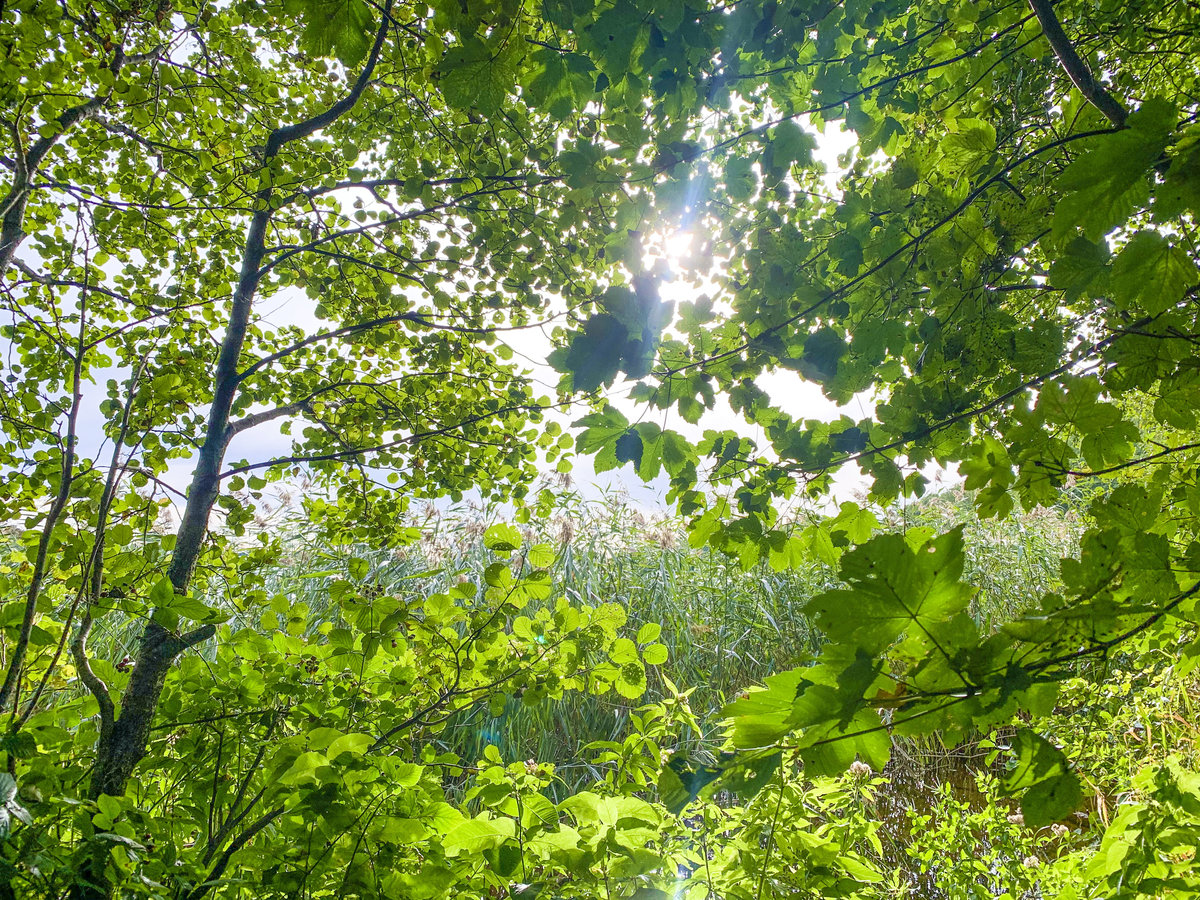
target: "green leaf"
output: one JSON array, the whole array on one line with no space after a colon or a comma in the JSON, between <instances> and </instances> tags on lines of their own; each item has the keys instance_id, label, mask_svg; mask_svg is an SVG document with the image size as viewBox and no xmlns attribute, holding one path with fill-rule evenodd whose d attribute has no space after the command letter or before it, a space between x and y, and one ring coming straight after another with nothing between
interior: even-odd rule
<instances>
[{"instance_id":1,"label":"green leaf","mask_svg":"<svg viewBox=\"0 0 1200 900\"><path fill-rule=\"evenodd\" d=\"M834 378L838 370L839 363L847 348L845 341L837 331L829 327L825 327L807 337L804 344L804 354L799 364L800 371L807 377L818 382L826 382Z\"/></svg>"},{"instance_id":2,"label":"green leaf","mask_svg":"<svg viewBox=\"0 0 1200 900\"><path fill-rule=\"evenodd\" d=\"M567 352L559 351L551 355L550 362L556 369L571 374L571 384L575 390L588 392L611 383L619 372L621 360L626 352L630 337L625 326L608 314L602 313L591 317L585 325L583 332L575 336Z\"/></svg>"},{"instance_id":3,"label":"green leaf","mask_svg":"<svg viewBox=\"0 0 1200 900\"><path fill-rule=\"evenodd\" d=\"M640 10L627 0L617 0L597 17L594 23L584 30L584 34L593 52L598 65L614 83L625 77L630 72L635 48L642 34L644 17Z\"/></svg>"},{"instance_id":4,"label":"green leaf","mask_svg":"<svg viewBox=\"0 0 1200 900\"><path fill-rule=\"evenodd\" d=\"M487 43L471 35L459 46L448 49L437 70L440 77L440 90L449 105L460 110L476 109L486 116L496 114L502 106L515 76L506 48Z\"/></svg>"},{"instance_id":5,"label":"green leaf","mask_svg":"<svg viewBox=\"0 0 1200 900\"><path fill-rule=\"evenodd\" d=\"M149 601L152 607L168 608L174 603L176 596L174 586L168 577L164 576L155 583L150 592Z\"/></svg>"},{"instance_id":6,"label":"green leaf","mask_svg":"<svg viewBox=\"0 0 1200 900\"><path fill-rule=\"evenodd\" d=\"M1152 98L1127 120L1130 127L1092 138L1088 149L1066 167L1055 185L1061 194L1055 207L1053 219L1053 236L1057 242L1070 235L1074 228L1081 227L1087 238L1097 241L1124 222L1138 205L1146 202L1149 196L1147 172L1161 156L1176 118L1175 106L1158 98Z\"/></svg>"},{"instance_id":7,"label":"green leaf","mask_svg":"<svg viewBox=\"0 0 1200 900\"><path fill-rule=\"evenodd\" d=\"M989 122L977 119L961 119L954 122L953 131L942 140L941 147L943 154L956 170L973 171L985 163L996 149L997 138L996 129Z\"/></svg>"},{"instance_id":8,"label":"green leaf","mask_svg":"<svg viewBox=\"0 0 1200 900\"><path fill-rule=\"evenodd\" d=\"M856 881L867 884L877 884L885 881L885 876L873 867L864 859L848 853L841 856L838 861L839 865Z\"/></svg>"},{"instance_id":9,"label":"green leaf","mask_svg":"<svg viewBox=\"0 0 1200 900\"><path fill-rule=\"evenodd\" d=\"M836 270L847 277L853 277L858 274L864 263L864 249L858 238L850 232L839 232L830 240L828 248L831 256L836 262Z\"/></svg>"},{"instance_id":10,"label":"green leaf","mask_svg":"<svg viewBox=\"0 0 1200 900\"><path fill-rule=\"evenodd\" d=\"M226 621L230 618L230 613L206 605L196 598L177 595L166 609L171 613L182 618L201 623L220 623Z\"/></svg>"},{"instance_id":11,"label":"green leaf","mask_svg":"<svg viewBox=\"0 0 1200 900\"><path fill-rule=\"evenodd\" d=\"M330 743L325 750L325 754L332 762L344 753L354 756L361 756L373 744L374 739L371 735L363 733L351 733L340 736Z\"/></svg>"},{"instance_id":12,"label":"green leaf","mask_svg":"<svg viewBox=\"0 0 1200 900\"><path fill-rule=\"evenodd\" d=\"M848 587L821 593L810 602L820 625L830 639L877 655L904 634L914 647L925 645L944 648L947 638L955 643L971 639L970 629L962 633L961 617L974 593L971 587L960 580L964 565L963 532L960 526L914 550L901 534L878 535L842 557L841 573Z\"/></svg>"},{"instance_id":13,"label":"green leaf","mask_svg":"<svg viewBox=\"0 0 1200 900\"><path fill-rule=\"evenodd\" d=\"M661 803L672 813L677 814L700 795L703 788L717 779L724 773L725 769L690 764L684 756L674 756L667 763L660 774L657 786Z\"/></svg>"},{"instance_id":14,"label":"green leaf","mask_svg":"<svg viewBox=\"0 0 1200 900\"><path fill-rule=\"evenodd\" d=\"M652 643L643 648L642 655L643 662L647 665L651 665L658 666L663 664L667 661L669 654L668 648L663 643Z\"/></svg>"},{"instance_id":15,"label":"green leaf","mask_svg":"<svg viewBox=\"0 0 1200 900\"><path fill-rule=\"evenodd\" d=\"M789 119L778 125L774 130L772 139L773 159L777 166L786 166L796 162L802 167L810 166L813 161L813 152L816 148L816 140L811 134Z\"/></svg>"},{"instance_id":16,"label":"green leaf","mask_svg":"<svg viewBox=\"0 0 1200 900\"><path fill-rule=\"evenodd\" d=\"M628 699L637 699L645 693L647 685L645 669L641 661L633 661L620 666L614 685L620 695Z\"/></svg>"},{"instance_id":17,"label":"green leaf","mask_svg":"<svg viewBox=\"0 0 1200 900\"><path fill-rule=\"evenodd\" d=\"M506 554L519 548L523 542L523 538L519 530L512 526L504 523L498 523L488 528L484 533L483 542L486 548L495 552Z\"/></svg>"},{"instance_id":18,"label":"green leaf","mask_svg":"<svg viewBox=\"0 0 1200 900\"><path fill-rule=\"evenodd\" d=\"M643 453L643 442L639 433L635 429L630 429L617 438L614 447L615 456L618 463L634 462L635 467L640 467Z\"/></svg>"},{"instance_id":19,"label":"green leaf","mask_svg":"<svg viewBox=\"0 0 1200 900\"><path fill-rule=\"evenodd\" d=\"M613 406L607 406L602 411L590 414L575 422L575 426L582 428L576 439L576 449L580 454L596 454L594 466L598 472L618 466L616 455L616 444L619 438L629 432L629 423L623 414Z\"/></svg>"},{"instance_id":20,"label":"green leaf","mask_svg":"<svg viewBox=\"0 0 1200 900\"><path fill-rule=\"evenodd\" d=\"M731 791L745 802L753 799L761 790L767 786L778 770L782 761L782 753L776 752L767 754L745 754L738 760L737 765L729 767L720 782L721 789Z\"/></svg>"},{"instance_id":21,"label":"green leaf","mask_svg":"<svg viewBox=\"0 0 1200 900\"><path fill-rule=\"evenodd\" d=\"M608 652L609 658L615 663L619 665L635 662L639 659L636 644L632 640L623 637L614 640Z\"/></svg>"},{"instance_id":22,"label":"green leaf","mask_svg":"<svg viewBox=\"0 0 1200 900\"><path fill-rule=\"evenodd\" d=\"M662 626L656 622L647 622L640 627L636 636L636 642L640 645L648 644L657 640L662 632Z\"/></svg>"},{"instance_id":23,"label":"green leaf","mask_svg":"<svg viewBox=\"0 0 1200 900\"><path fill-rule=\"evenodd\" d=\"M731 200L736 203L749 199L757 189L758 180L753 168L754 161L746 157L735 157L726 164L725 173L725 181L726 189Z\"/></svg>"},{"instance_id":24,"label":"green leaf","mask_svg":"<svg viewBox=\"0 0 1200 900\"><path fill-rule=\"evenodd\" d=\"M1090 287L1093 291L1103 289L1107 281L1111 256L1105 241L1093 242L1079 235L1071 240L1050 266L1050 282L1054 287L1064 291L1065 298L1069 301L1076 299Z\"/></svg>"},{"instance_id":25,"label":"green leaf","mask_svg":"<svg viewBox=\"0 0 1200 900\"><path fill-rule=\"evenodd\" d=\"M1139 310L1154 315L1173 307L1183 299L1186 292L1197 284L1198 276L1197 266L1186 252L1171 243L1164 235L1152 230L1144 230L1136 233L1117 255L1113 265L1111 281L1114 298L1122 309Z\"/></svg>"},{"instance_id":26,"label":"green leaf","mask_svg":"<svg viewBox=\"0 0 1200 900\"><path fill-rule=\"evenodd\" d=\"M1029 729L1021 729L1014 736L1012 743L1015 765L1005 777L1003 783L1005 791L1011 795L1021 793L1021 807L1027 826L1039 828L1070 816L1081 804L1083 797L1081 785L1062 752L1037 733Z\"/></svg>"},{"instance_id":27,"label":"green leaf","mask_svg":"<svg viewBox=\"0 0 1200 900\"><path fill-rule=\"evenodd\" d=\"M443 839L442 845L446 856L477 855L487 850L499 847L514 836L516 828L515 823L512 819L504 818L491 819L482 817L461 821L449 830Z\"/></svg>"},{"instance_id":28,"label":"green leaf","mask_svg":"<svg viewBox=\"0 0 1200 900\"><path fill-rule=\"evenodd\" d=\"M686 0L663 0L655 5L655 13L659 25L664 32L671 33L677 31L683 22L686 11Z\"/></svg>"},{"instance_id":29,"label":"green leaf","mask_svg":"<svg viewBox=\"0 0 1200 900\"><path fill-rule=\"evenodd\" d=\"M804 685L809 684L804 670L796 669L791 671L775 674L765 678L763 685L750 688L744 696L727 705L720 713L732 723L731 741L738 748L758 748L771 745L795 729L794 707L797 695Z\"/></svg>"},{"instance_id":30,"label":"green leaf","mask_svg":"<svg viewBox=\"0 0 1200 900\"><path fill-rule=\"evenodd\" d=\"M286 8L293 14L298 14L304 23L299 44L308 52L317 56L334 56L346 67L356 66L365 59L371 47L374 31L372 7L363 0L286 0Z\"/></svg>"},{"instance_id":31,"label":"green leaf","mask_svg":"<svg viewBox=\"0 0 1200 900\"><path fill-rule=\"evenodd\" d=\"M326 765L329 761L324 754L316 751L306 751L297 756L293 762L278 778L279 782L286 785L294 785L314 781L316 777L315 772L318 767Z\"/></svg>"}]
</instances>

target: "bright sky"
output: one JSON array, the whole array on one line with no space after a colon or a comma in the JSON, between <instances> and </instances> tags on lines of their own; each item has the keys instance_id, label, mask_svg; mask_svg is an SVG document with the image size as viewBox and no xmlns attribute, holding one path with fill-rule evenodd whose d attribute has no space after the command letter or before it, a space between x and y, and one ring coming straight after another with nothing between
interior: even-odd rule
<instances>
[{"instance_id":1,"label":"bright sky","mask_svg":"<svg viewBox=\"0 0 1200 900\"><path fill-rule=\"evenodd\" d=\"M652 510L666 510L667 479L663 476L648 484L637 477L631 465L596 475L588 458L576 458L572 476L576 488L587 497L600 496L602 492L624 491L632 502ZM786 413L807 418L836 418L843 411L823 396L818 386L803 381L795 372L781 371L764 376L758 383ZM682 231L654 237L648 242L664 246L662 257L674 275L661 285L663 299L680 304L691 303L706 285L695 286L685 275L689 255L698 249L696 235ZM506 341L547 395L552 395L561 374L544 363L552 347L548 329L531 328L505 334ZM705 414L697 425L689 424L672 411L655 411L656 423L696 440L707 430L733 430L757 440L763 446L762 435L731 410L723 397L718 397L716 407ZM314 318L312 301L299 291L289 291L262 303L259 312L269 325L297 325L314 332L330 325ZM226 458L258 460L289 453L291 442L270 423L235 437ZM842 170L837 159L854 145L856 136L834 124L817 135L815 158L825 166L825 186L833 196ZM625 398L633 382L618 383L607 393L611 401L634 422L641 418L646 411ZM860 490L862 481L855 466L839 477L839 492L848 496ZM171 481L183 489L191 468L181 465ZM571 411L553 415L565 429L582 411ZM866 404L855 403L845 411L859 419L870 414ZM346 197L347 205L360 198ZM361 199L371 202L365 193Z\"/></svg>"},{"instance_id":2,"label":"bright sky","mask_svg":"<svg viewBox=\"0 0 1200 900\"><path fill-rule=\"evenodd\" d=\"M845 413L857 419L871 416L872 408L864 399L856 399L843 408L826 398L818 385L805 381L791 370L779 370L760 377L757 383L780 409L794 417L831 420ZM574 476L581 486L592 482L592 490L625 490L633 501L648 508L666 510L667 477L663 476L648 484L640 480L629 463L617 470L596 474L589 459L578 458ZM651 242L663 246L662 257L675 276L661 284L661 297L678 305L692 302L707 290L705 284L695 285L684 275L690 255L700 249L701 240L688 231L676 231ZM672 429L690 439L699 439L706 430L731 430L755 440L760 448L767 446L760 429L751 425L731 409L723 396L717 395L715 407L704 414L698 424L690 424L673 411L655 410L651 417L660 427ZM838 159L855 145L856 136L837 125L827 126L823 133L816 133L817 147L813 156L826 167L825 186L830 195L837 196L837 182L843 171ZM849 499L866 485L856 465L836 474L835 499ZM646 410L625 397L633 383L618 383L607 396L632 422L646 417ZM543 360L548 350L548 342L528 333L510 343L528 359ZM535 376L553 386L559 375L542 364L534 368ZM564 417L564 426L571 417Z\"/></svg>"},{"instance_id":3,"label":"bright sky","mask_svg":"<svg viewBox=\"0 0 1200 900\"><path fill-rule=\"evenodd\" d=\"M629 465L597 476L587 458L577 458L572 476L576 488L586 497L595 497L606 491L624 491L632 502L649 510L665 510L666 477L645 485ZM763 376L758 383L785 412L803 418L835 418L843 411L823 396L819 388L787 370ZM697 237L685 231L658 236L664 249L662 257L674 274L662 284L663 298L679 305L692 302L705 288L684 276L689 256L698 249ZM129 373L115 370L95 372L96 383L85 385L85 399L80 420L80 453L106 465L112 448L105 446L99 407L107 392L106 383L109 378L126 379ZM716 407L704 415L698 425L689 424L672 411L654 411L655 421L692 439L699 438L707 429L732 430L757 440L763 446L762 436L729 408L723 397L718 397ZM311 333L330 326L314 317L312 300L296 289L260 302L259 313L270 326L297 325ZM551 346L547 330L531 329L508 333L508 343L528 366L531 376L551 395L560 375L544 363ZM289 454L292 440L281 433L274 422L237 435L228 450L227 461L245 460L258 461ZM852 147L856 136L834 125L818 136L817 159L827 167L826 186L834 194L839 173L838 157ZM191 475L191 460L176 460L163 481L177 492L186 491ZM624 397L633 384L619 382L610 393L610 400L635 422L646 413ZM849 496L860 489L862 480L854 466L853 471L840 473L838 493ZM856 402L844 410L857 419L871 414L867 404ZM565 427L582 413L572 412L557 417ZM28 260L36 268L37 259Z\"/></svg>"}]
</instances>

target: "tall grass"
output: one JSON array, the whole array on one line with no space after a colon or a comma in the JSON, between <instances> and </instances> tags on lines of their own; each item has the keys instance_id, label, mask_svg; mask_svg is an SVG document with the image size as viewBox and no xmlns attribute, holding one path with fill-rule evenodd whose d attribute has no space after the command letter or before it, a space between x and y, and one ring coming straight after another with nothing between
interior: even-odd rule
<instances>
[{"instance_id":1,"label":"tall grass","mask_svg":"<svg viewBox=\"0 0 1200 900\"><path fill-rule=\"evenodd\" d=\"M792 667L820 648L821 638L804 610L810 597L837 584L836 571L816 560L779 573L764 564L746 571L718 553L689 547L682 521L638 509L617 492L589 500L560 486L552 507L522 527L527 543L547 543L556 549L553 597L564 596L581 603L616 602L627 610L632 630L646 621L660 624L670 656L658 672L649 672L649 697L662 693L664 674L682 688L692 688L691 703L707 733L691 737L704 743L717 737L718 711L729 699L772 673ZM328 583L352 555L369 561L371 580L384 590L411 593L443 591L459 578L478 579L494 557L483 546L482 535L501 513L469 504L448 509L426 506L412 517L420 538L412 546L395 551L322 547L301 530L291 531L281 563L265 575L265 589L309 606L317 620L338 615L328 599ZM978 521L962 492L947 492L881 516L884 529L939 531L962 524L969 552L966 579L978 587L974 612L981 625L994 627L1056 584L1058 558L1073 553L1076 525L1068 514L1044 511L1000 523ZM559 774L573 787L597 775L582 748L591 741L616 739L625 734L628 716L637 703L618 697L569 696L531 706L511 698L500 715L492 716L482 707L459 716L437 737L447 748L470 760L494 743L505 759L533 759L555 763Z\"/></svg>"},{"instance_id":2,"label":"tall grass","mask_svg":"<svg viewBox=\"0 0 1200 900\"><path fill-rule=\"evenodd\" d=\"M648 673L649 698L662 694L664 674L682 688L692 688L691 704L707 733L691 737L703 743L717 738L720 708L731 698L774 672L791 668L819 649L821 640L804 609L810 597L838 584L835 570L815 560L778 573L763 563L747 571L718 553L689 547L683 521L636 508L619 492L589 499L558 484L553 504L522 527L526 541L555 547L554 594L583 603L616 602L628 611L631 631L646 622L660 623L670 657L659 670ZM277 564L245 572L245 583L212 583L208 587L208 603L230 609L229 598L252 590L285 595L290 604L307 606L313 622L337 621L340 612L328 593L331 581L345 576L349 558L367 560L370 581L385 591L415 595L444 591L462 578L477 580L494 557L482 544L486 527L504 517L501 511L467 504L447 509L429 505L414 512L411 523L420 538L408 547L393 550L326 546L296 518L279 511L263 527L283 547ZM1074 555L1077 525L1072 514L1047 509L1001 522L977 520L969 499L958 491L947 491L879 515L884 529L941 531L962 524L969 551L965 579L978 588L973 612L983 627L995 626L1056 585L1059 557ZM481 707L459 716L437 737L446 747L467 759L479 758L487 744L495 744L504 758L552 762L570 787L587 782L597 774L581 748L592 741L617 739L626 733L628 716L637 703L612 695L601 697L574 695L532 706L511 698L498 717ZM124 616L102 618L91 641L94 653L115 663L132 650L140 627ZM231 627L258 627L258 611L252 608L230 620Z\"/></svg>"}]
</instances>

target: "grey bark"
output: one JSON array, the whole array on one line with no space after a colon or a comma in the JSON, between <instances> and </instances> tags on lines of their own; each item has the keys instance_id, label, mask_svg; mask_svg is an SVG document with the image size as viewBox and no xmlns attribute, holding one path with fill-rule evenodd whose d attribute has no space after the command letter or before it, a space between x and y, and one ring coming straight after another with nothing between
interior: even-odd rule
<instances>
[{"instance_id":1,"label":"grey bark","mask_svg":"<svg viewBox=\"0 0 1200 900\"><path fill-rule=\"evenodd\" d=\"M1080 57L1063 29L1050 0L1029 0L1030 6L1035 14L1050 45L1067 75L1088 101L1093 105L1118 128L1123 128L1129 113L1122 104L1112 96L1100 81L1094 76L1084 60Z\"/></svg>"}]
</instances>

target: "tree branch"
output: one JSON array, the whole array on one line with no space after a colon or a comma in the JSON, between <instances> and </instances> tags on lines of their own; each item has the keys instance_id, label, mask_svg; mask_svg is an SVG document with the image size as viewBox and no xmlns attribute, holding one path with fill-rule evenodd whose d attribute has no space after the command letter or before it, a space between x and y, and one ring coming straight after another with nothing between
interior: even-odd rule
<instances>
[{"instance_id":1,"label":"tree branch","mask_svg":"<svg viewBox=\"0 0 1200 900\"><path fill-rule=\"evenodd\" d=\"M96 700L99 708L100 724L99 732L102 737L110 733L115 720L115 708L110 695L108 687L95 673L91 667L86 646L93 620L89 609L82 617L72 644L72 654L81 680ZM29 708L30 713L33 708L32 702Z\"/></svg>"},{"instance_id":2,"label":"tree branch","mask_svg":"<svg viewBox=\"0 0 1200 900\"><path fill-rule=\"evenodd\" d=\"M734 347L673 367L655 371L656 376L664 379L695 368L703 369L710 365L752 349L754 344L765 336L777 333L808 318L827 305L838 299L882 270L887 266L911 252L915 254L923 243L943 228L949 225L990 189L1006 180L1009 173L1045 153L1079 140L1114 132L1107 128L1071 134L1051 141L1020 155L970 191L962 201L947 214L902 244L895 250L843 284L820 297L798 313L761 330L752 338L748 337Z\"/></svg>"},{"instance_id":3,"label":"tree branch","mask_svg":"<svg viewBox=\"0 0 1200 900\"><path fill-rule=\"evenodd\" d=\"M264 155L268 160L276 155L287 143L307 137L331 124L355 106L369 83L380 56L388 30L393 0L388 0L366 64L348 94L323 112L295 124L274 130L268 140Z\"/></svg>"},{"instance_id":4,"label":"tree branch","mask_svg":"<svg viewBox=\"0 0 1200 900\"><path fill-rule=\"evenodd\" d=\"M86 100L64 111L57 119L58 127L54 132L39 139L26 153L22 154L19 140L15 140L15 172L12 186L0 204L0 275L4 274L15 255L16 250L25 236L23 229L25 211L30 189L31 180L38 166L55 143L71 128L81 121L93 115L105 105L111 96L110 92ZM116 76L125 61L122 48L118 47L109 68ZM17 126L13 125L14 137Z\"/></svg>"},{"instance_id":5,"label":"tree branch","mask_svg":"<svg viewBox=\"0 0 1200 900\"><path fill-rule=\"evenodd\" d=\"M330 461L362 456L396 448L403 445L443 435L478 422L511 412L524 411L541 411L568 404L517 404L471 416L443 427L415 433L371 446L317 454L303 454L236 466L222 472L220 477L224 479L234 475L266 468L312 462Z\"/></svg>"},{"instance_id":6,"label":"tree branch","mask_svg":"<svg viewBox=\"0 0 1200 900\"><path fill-rule=\"evenodd\" d=\"M77 428L83 397L81 384L83 377L83 345L85 340L87 295L85 291L81 296L80 305L78 344L73 355L73 367L71 375L71 404L67 419L67 431L59 478L58 491L47 513L38 542L21 624L0 691L0 713L4 712L15 697L36 615L36 611L49 561L50 551L55 529L67 506L75 476ZM0 259L0 274L4 270Z\"/></svg>"},{"instance_id":7,"label":"tree branch","mask_svg":"<svg viewBox=\"0 0 1200 900\"><path fill-rule=\"evenodd\" d=\"M260 369L308 346L325 341L357 334L387 325L408 322L430 329L462 334L491 334L501 332L525 330L542 327L553 319L519 325L479 327L444 324L432 321L421 313L408 312L381 317L313 334L282 349L259 359L245 368L239 375L239 380L244 380Z\"/></svg>"},{"instance_id":8,"label":"tree branch","mask_svg":"<svg viewBox=\"0 0 1200 900\"><path fill-rule=\"evenodd\" d=\"M285 808L281 806L265 814L235 839L223 853L216 864L202 883L186 895L186 900L199 900L213 888L228 866L232 856L246 845L251 840L285 812Z\"/></svg>"},{"instance_id":9,"label":"tree branch","mask_svg":"<svg viewBox=\"0 0 1200 900\"><path fill-rule=\"evenodd\" d=\"M103 583L105 538L109 514L124 467L119 462L128 433L137 387L147 365L145 359L131 378L118 434L114 444L111 461L98 507L92 547L83 572L83 577L63 626L63 636L53 657L27 704L25 711L14 723L14 729L22 727L35 710L39 699L57 665L77 611L82 605L83 613L71 646L74 659L81 679L96 699L100 714L100 736L105 739L111 732L115 718L115 708L106 684L91 669L86 644L93 621L91 611L99 599Z\"/></svg>"},{"instance_id":10,"label":"tree branch","mask_svg":"<svg viewBox=\"0 0 1200 900\"><path fill-rule=\"evenodd\" d=\"M1051 0L1029 0L1030 5L1040 24L1044 34L1060 63L1070 79L1088 101L1118 128L1123 128L1129 113L1093 75L1085 62L1078 54L1062 27L1053 8Z\"/></svg>"},{"instance_id":11,"label":"tree branch","mask_svg":"<svg viewBox=\"0 0 1200 900\"><path fill-rule=\"evenodd\" d=\"M1176 446L1166 448L1157 452L1099 469L1087 470L1062 469L1060 474L1078 477L1092 477L1112 474L1127 468L1135 467L1181 452L1200 449L1200 442L1192 442ZM1038 460L1037 465L1045 465Z\"/></svg>"}]
</instances>

